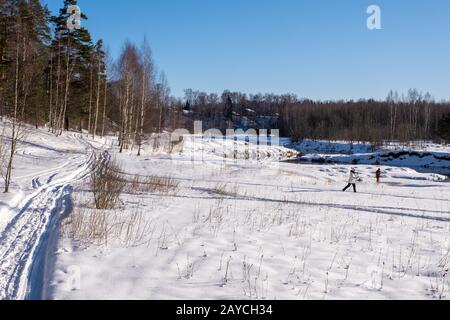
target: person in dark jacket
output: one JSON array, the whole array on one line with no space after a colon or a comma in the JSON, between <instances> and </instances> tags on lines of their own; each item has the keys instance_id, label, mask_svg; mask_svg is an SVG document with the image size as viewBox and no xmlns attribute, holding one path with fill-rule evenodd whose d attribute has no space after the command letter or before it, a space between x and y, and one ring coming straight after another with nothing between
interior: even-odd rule
<instances>
[{"instance_id":1,"label":"person in dark jacket","mask_svg":"<svg viewBox=\"0 0 450 320\"><path fill-rule=\"evenodd\" d=\"M356 185L357 181L359 181L359 177L354 168L351 169L351 170L349 179L348 184L343 190L343 192L347 191L347 189L348 189L352 186L355 193L357 192Z\"/></svg>"},{"instance_id":2,"label":"person in dark jacket","mask_svg":"<svg viewBox=\"0 0 450 320\"><path fill-rule=\"evenodd\" d=\"M378 185L380 183L381 175L381 170L379 167L378 170L376 172L376 179Z\"/></svg>"}]
</instances>

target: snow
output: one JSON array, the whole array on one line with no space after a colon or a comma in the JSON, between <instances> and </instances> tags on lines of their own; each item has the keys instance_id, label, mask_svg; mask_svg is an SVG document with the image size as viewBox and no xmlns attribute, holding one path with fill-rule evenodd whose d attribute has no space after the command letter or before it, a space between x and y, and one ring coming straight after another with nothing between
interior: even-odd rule
<instances>
[{"instance_id":1,"label":"snow","mask_svg":"<svg viewBox=\"0 0 450 320\"><path fill-rule=\"evenodd\" d=\"M306 140L295 144L289 143L286 144L303 154L299 161L318 163L362 164L395 166L398 167L408 167L420 170L421 169L431 169L435 172L450 175L450 146L419 142L414 144L404 145L396 143L390 143L385 146L376 148L366 143L360 143L352 144L343 141L337 142L315 141Z\"/></svg>"},{"instance_id":2,"label":"snow","mask_svg":"<svg viewBox=\"0 0 450 320\"><path fill-rule=\"evenodd\" d=\"M22 266L0 281L0 297L16 299L38 296L47 299L437 299L448 299L450 284L447 275L450 257L450 184L437 174L417 172L411 168L383 165L382 184L375 184L376 166L369 164L352 165L363 180L358 186L359 193L341 191L348 181L350 164L319 164L279 162L297 155L288 147L256 146L256 139L202 139L198 136L188 136L170 152L163 145L154 150L148 142L141 157L134 156L137 151L121 154L111 144L113 138L95 141L83 134L67 133L57 138L43 130L34 130L21 145L15 169L14 194L0 196L0 272L15 266ZM91 206L92 197L83 178L92 153L106 150L120 163L127 177L140 176L172 177L178 184L177 189L166 192L127 191L122 195L119 208L107 213L109 229L107 245L73 239L65 230L58 234L51 226L68 214L67 203L57 203L59 199L70 197L75 212ZM46 249L51 266L35 273L35 254L47 237L30 237L31 232L24 233L26 247L24 259L15 254L5 257L1 252L17 248L11 244L17 241L14 220L28 219L32 215L36 216L30 226L37 236L54 231L60 239ZM31 199L30 210L24 210L26 199ZM120 226L134 227L126 233ZM436 146L434 152L448 152ZM365 154L364 146L357 150ZM8 284L3 279L15 280Z\"/></svg>"},{"instance_id":3,"label":"snow","mask_svg":"<svg viewBox=\"0 0 450 320\"><path fill-rule=\"evenodd\" d=\"M373 151L372 146L368 143L360 142L354 143L350 143L346 141L326 141L308 140L304 140L297 143L293 143L289 141L287 143L290 147L303 153L304 154L344 154L363 153L367 153Z\"/></svg>"},{"instance_id":4,"label":"snow","mask_svg":"<svg viewBox=\"0 0 450 320\"><path fill-rule=\"evenodd\" d=\"M367 142L334 141L312 140L306 139L300 142L293 142L290 140L285 140L283 144L304 154L355 154L368 153L376 151L408 151L431 152L437 152L450 153L450 145L438 144L426 141L414 141L407 143L391 142L385 143L381 146L374 146Z\"/></svg>"},{"instance_id":5,"label":"snow","mask_svg":"<svg viewBox=\"0 0 450 320\"><path fill-rule=\"evenodd\" d=\"M0 211L2 218L0 222L0 284L0 299L25 299L29 293L29 283L33 277L42 277L39 273L41 267L37 261L43 261L42 253L48 244L46 240L50 238L50 230L54 230L58 215L65 213L69 204L67 200L72 188L72 184L85 178L89 172L90 160L90 153L86 152L86 145L82 146L76 136L70 135L61 139L56 144L56 139L43 130L35 131L28 127L26 131L26 140L20 143L17 150L17 156L14 168L14 181L11 194L2 197Z\"/></svg>"}]
</instances>

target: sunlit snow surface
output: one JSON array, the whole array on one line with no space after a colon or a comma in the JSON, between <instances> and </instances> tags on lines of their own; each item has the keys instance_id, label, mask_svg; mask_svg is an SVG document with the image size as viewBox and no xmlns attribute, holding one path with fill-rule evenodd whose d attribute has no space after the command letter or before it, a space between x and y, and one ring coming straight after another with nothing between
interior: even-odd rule
<instances>
[{"instance_id":1,"label":"sunlit snow surface","mask_svg":"<svg viewBox=\"0 0 450 320\"><path fill-rule=\"evenodd\" d=\"M49 249L48 258L49 267L42 274L46 280L32 279L24 273L22 284L6 291L19 298L26 297L27 290L41 282L42 298L55 299L446 299L450 297L450 284L447 277L450 255L450 183L443 181L444 177L433 174L422 174L407 168L382 166L383 176L380 185L375 184L375 165L354 165L362 179L358 186L359 193L341 191L347 182L350 165L318 165L278 162L292 155L291 151L283 147L267 146L258 149L253 142L186 139L169 153L162 148L154 152L147 143L142 157L135 157L136 151L119 154L112 138L93 140L85 134L67 133L58 138L44 130L31 130L26 142L20 144L15 170L14 189L9 195L0 194L0 236L3 240L9 225L22 214L51 215L52 201L40 201L42 210L22 211L25 199L45 186L67 185L73 187L70 193L74 208L90 206L93 199L81 174L93 153L106 150L119 162L127 175L154 176L170 176L180 184L177 191L123 193L119 208L108 216L112 227L114 223L128 221L138 212L141 220L129 237L110 235L106 245L95 245L73 240L65 234ZM0 260L0 265L6 270L16 262L14 254L9 262ZM5 253L14 239L3 241ZM234 160L235 147L239 156Z\"/></svg>"}]
</instances>

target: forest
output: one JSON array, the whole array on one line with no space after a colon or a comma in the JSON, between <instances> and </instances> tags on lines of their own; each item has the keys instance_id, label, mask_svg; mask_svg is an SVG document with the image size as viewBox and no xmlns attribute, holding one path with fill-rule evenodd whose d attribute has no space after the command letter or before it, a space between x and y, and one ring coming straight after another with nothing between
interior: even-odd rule
<instances>
[{"instance_id":1,"label":"forest","mask_svg":"<svg viewBox=\"0 0 450 320\"><path fill-rule=\"evenodd\" d=\"M202 120L205 128L280 129L282 134L295 140L314 139L365 141L380 143L387 141L434 140L449 139L449 122L450 102L435 102L431 94L412 89L402 95L392 90L384 101L367 100L351 101L316 101L300 98L293 94L249 94L225 90L222 94L210 93L187 89L184 97L172 97L166 75L158 69L153 59L149 41L145 37L140 45L126 41L118 57L112 57L101 38L96 40L85 27L72 30L67 29L68 7L77 4L77 0L64 0L58 15L52 16L48 8L38 0L0 0L0 117L12 122L11 141L16 141L20 136L20 126L25 123L46 128L57 136L66 130L86 131L94 137L109 134L117 134L121 150L137 147L139 155L142 143L149 134L160 133L178 128L191 128L193 121ZM81 14L82 21L88 19L87 14Z\"/></svg>"},{"instance_id":2,"label":"forest","mask_svg":"<svg viewBox=\"0 0 450 320\"><path fill-rule=\"evenodd\" d=\"M410 89L405 95L392 91L388 93L387 98L383 101L368 100L350 101L315 101L308 99L301 99L293 94L278 95L272 94L264 94L248 95L244 93L225 91L221 96L188 89L185 93L185 102L184 110L192 120L201 120L205 123L204 127L225 129L230 126L237 128L269 129L274 128L280 129L283 136L288 136L295 140L311 139L334 140L364 141L378 144L391 141L438 140L449 140L448 130L450 123L447 116L450 111L450 102L436 102L429 93L423 93L415 89Z\"/></svg>"}]
</instances>

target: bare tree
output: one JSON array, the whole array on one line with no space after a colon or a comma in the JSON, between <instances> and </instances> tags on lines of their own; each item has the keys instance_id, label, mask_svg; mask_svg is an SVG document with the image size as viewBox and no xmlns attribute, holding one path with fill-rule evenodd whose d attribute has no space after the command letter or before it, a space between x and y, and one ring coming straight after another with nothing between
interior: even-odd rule
<instances>
[{"instance_id":1,"label":"bare tree","mask_svg":"<svg viewBox=\"0 0 450 320\"><path fill-rule=\"evenodd\" d=\"M120 120L120 129L119 138L120 152L129 148L133 132L134 117L137 109L136 104L136 99L139 95L141 78L141 66L139 62L139 53L136 47L130 43L126 43L118 62L117 66L118 80L119 84L120 108L121 119Z\"/></svg>"},{"instance_id":2,"label":"bare tree","mask_svg":"<svg viewBox=\"0 0 450 320\"><path fill-rule=\"evenodd\" d=\"M424 121L424 129L423 136L427 136L430 135L430 131L431 113L431 106L433 102L433 99L430 93L426 93L424 97L424 117L423 115Z\"/></svg>"},{"instance_id":3,"label":"bare tree","mask_svg":"<svg viewBox=\"0 0 450 320\"><path fill-rule=\"evenodd\" d=\"M94 123L92 133L93 139L95 139L97 132L98 124L99 110L100 104L101 88L102 78L106 79L105 68L105 54L103 50L103 42L100 40L96 43L95 48L94 55L96 63L96 72L97 76L96 83L97 81L96 92L96 101L95 108Z\"/></svg>"},{"instance_id":4,"label":"bare tree","mask_svg":"<svg viewBox=\"0 0 450 320\"><path fill-rule=\"evenodd\" d=\"M109 49L108 47L105 51L105 58L104 56L105 64L105 70L104 81L103 86L104 84L103 92L104 96L103 100L102 121L101 137L103 138L105 136L106 116L106 112L108 97L108 85L109 73L113 67L113 61L112 61Z\"/></svg>"},{"instance_id":5,"label":"bare tree","mask_svg":"<svg viewBox=\"0 0 450 320\"><path fill-rule=\"evenodd\" d=\"M158 97L156 100L158 104L159 121L158 122L158 133L160 134L162 133L164 117L164 107L168 105L170 96L170 90L166 76L164 72L161 72L159 82L157 85L157 89Z\"/></svg>"},{"instance_id":6,"label":"bare tree","mask_svg":"<svg viewBox=\"0 0 450 320\"><path fill-rule=\"evenodd\" d=\"M392 142L395 139L397 126L397 121L398 101L398 94L396 91L395 93L391 90L387 98L387 101L389 105L389 110L390 118L389 116L390 122L390 138Z\"/></svg>"},{"instance_id":7,"label":"bare tree","mask_svg":"<svg viewBox=\"0 0 450 320\"><path fill-rule=\"evenodd\" d=\"M48 127L49 132L52 130L53 124L53 78L52 80L53 74L53 51L51 47L50 50L50 67L49 80L48 78L49 84L49 114L48 112L49 117L48 121L49 129Z\"/></svg>"},{"instance_id":8,"label":"bare tree","mask_svg":"<svg viewBox=\"0 0 450 320\"><path fill-rule=\"evenodd\" d=\"M94 70L93 61L93 55L91 51L90 56L89 67L90 73L89 84L90 82L89 91L89 103L88 122L88 134L92 132L91 123L92 117L92 113L93 93L93 68Z\"/></svg>"},{"instance_id":9,"label":"bare tree","mask_svg":"<svg viewBox=\"0 0 450 320\"><path fill-rule=\"evenodd\" d=\"M144 38L141 55L142 57L142 75L141 86L142 84L140 107L140 119L139 128L138 147L138 151L137 155L140 156L141 155L142 145L144 138L144 128L146 112L146 107L149 95L151 94L151 88L153 83L154 75L154 66L153 64L151 50L148 43L146 38Z\"/></svg>"},{"instance_id":10,"label":"bare tree","mask_svg":"<svg viewBox=\"0 0 450 320\"><path fill-rule=\"evenodd\" d=\"M7 161L6 171L4 175L5 186L4 190L5 194L9 192L12 176L12 171L14 158L16 151L18 141L20 137L21 130L20 129L20 122L18 118L19 114L19 65L21 61L19 53L20 49L19 44L21 43L20 38L20 33L18 29L17 32L16 50L15 59L15 64L14 87L14 99L13 112L11 118L11 128L9 152L9 157Z\"/></svg>"},{"instance_id":11,"label":"bare tree","mask_svg":"<svg viewBox=\"0 0 450 320\"><path fill-rule=\"evenodd\" d=\"M102 120L102 124L101 137L104 138L105 134L106 115L107 97L107 93L108 93L107 89L108 85L107 78L105 78L104 81L104 96L103 105Z\"/></svg>"}]
</instances>

